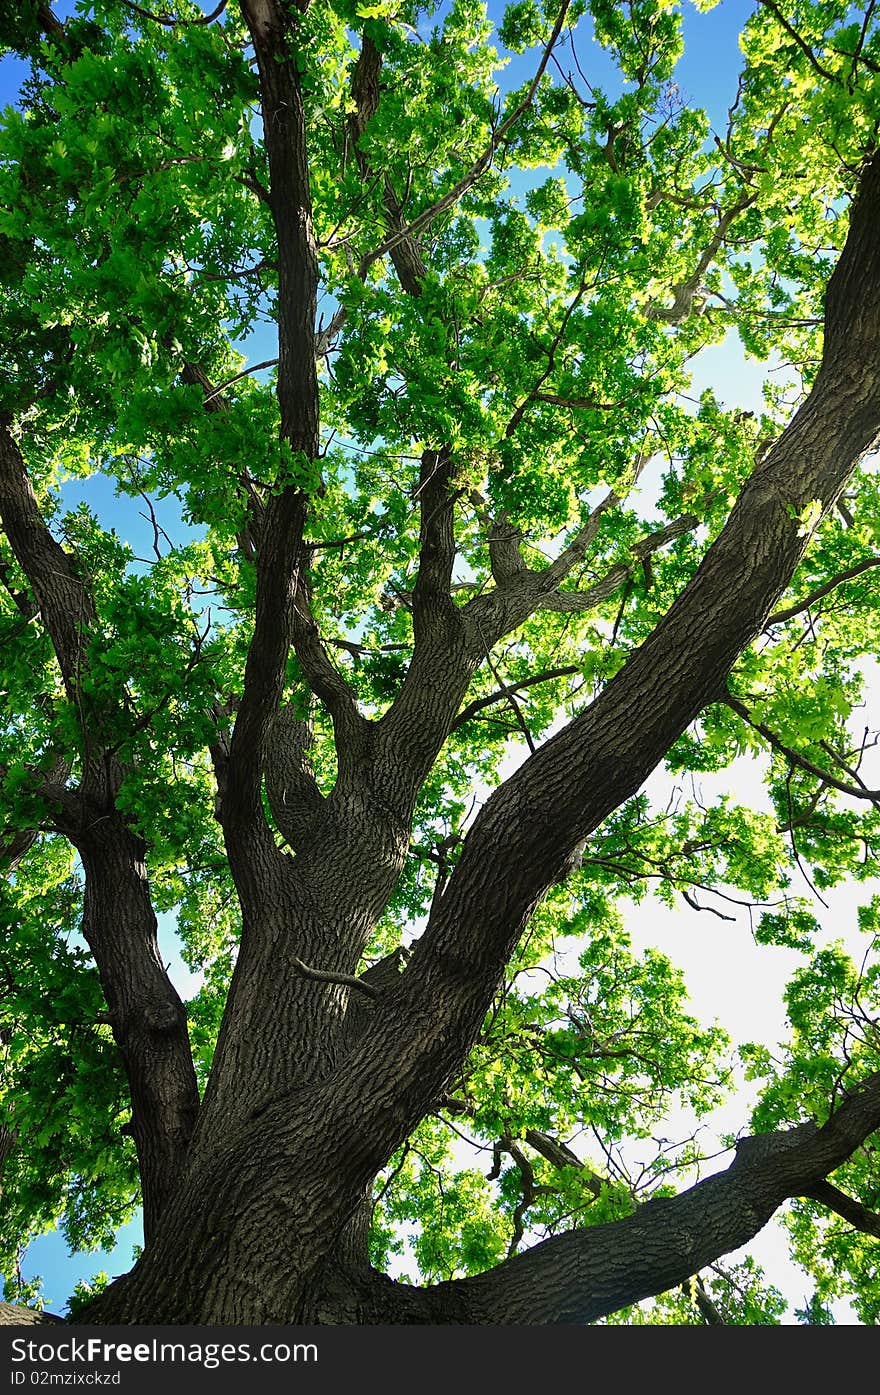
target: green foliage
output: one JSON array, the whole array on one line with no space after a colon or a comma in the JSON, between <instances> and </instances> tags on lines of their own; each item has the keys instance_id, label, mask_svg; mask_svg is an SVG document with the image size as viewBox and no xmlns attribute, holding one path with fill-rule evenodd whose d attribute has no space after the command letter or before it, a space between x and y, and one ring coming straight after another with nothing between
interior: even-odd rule
<instances>
[{"instance_id":1,"label":"green foliage","mask_svg":"<svg viewBox=\"0 0 880 1395\"><path fill-rule=\"evenodd\" d=\"M28 859L27 872L16 876L14 886L0 884L0 960L3 986L0 995L0 1035L4 1064L0 1081L0 1123L16 1140L5 1167L0 1212L0 1254L7 1279L17 1272L20 1250L32 1237L60 1225L72 1250L104 1247L113 1243L118 1226L130 1218L139 1200L135 1154L124 1128L131 1114L122 1067L104 1018L104 1001L95 968L75 932L82 890L68 854L58 840L46 840Z\"/></svg>"},{"instance_id":2,"label":"green foliage","mask_svg":"<svg viewBox=\"0 0 880 1395\"><path fill-rule=\"evenodd\" d=\"M493 586L486 517L517 530L524 562L536 570L576 538L609 488L616 494L561 594L608 582L590 609L539 610L482 663L418 803L407 862L365 957L369 963L412 939L455 862L476 802L524 751L603 688L691 579L749 475L815 376L825 281L846 234L848 200L880 119L880 26L856 23L842 0L784 6L802 42L759 7L742 31L742 72L726 130L681 100L682 13L664 0L574 5L567 16L601 76L547 68L516 123L497 134L525 99L557 9L525 0L490 15L478 0L455 0L436 14L410 3L313 4L298 30L323 318L346 315L319 368L324 453L313 461L281 444L273 369L253 373L280 288L257 84L236 5L216 24L157 25L117 0L77 5L63 44L22 0L3 11L0 44L33 66L19 102L4 109L0 139L0 411L25 450L37 502L88 581L99 615L73 702L21 570L0 540L0 750L3 854L21 832L37 835L3 883L0 904L0 1124L15 1135L0 1202L0 1252L9 1295L35 1297L17 1278L22 1244L59 1225L75 1250L104 1246L139 1203L125 1084L96 971L79 937L82 883L41 792L61 753L72 789L98 736L124 769L116 804L144 842L155 907L173 917L185 964L202 979L187 1008L199 1082L207 1080L242 925L214 807L211 742L230 735L254 616L253 507L293 484L308 495L313 618L365 714L380 718L401 688L413 645L411 599L419 561L419 459L424 447L449 444L457 509L456 602ZM877 1067L877 899L860 912L869 952L860 966L828 938L815 893L877 876L880 814L857 773L874 736L855 731L869 655L880 645L876 584L880 497L866 461L841 512L821 519L821 500L790 505L808 548L788 593L729 679L748 720L719 696L668 753L669 805L639 793L610 816L586 846L582 867L538 908L447 1107L423 1122L377 1183L373 1257L436 1281L483 1270L530 1240L627 1215L650 1196L688 1184L705 1153L697 1132L742 1075L760 1085L756 1129L824 1117L846 1083ZM757 944L802 955L786 996L790 1040L740 1044L735 1067L725 1026L692 1016L681 972L659 951L634 952L617 905L625 899L647 913L659 903L749 907ZM797 1320L824 1324L834 1300L848 1295L865 1323L880 1319L871 1241L806 1199L787 1214L793 1253L814 1287ZM790 367L759 413L691 385L694 359L732 335L753 359ZM785 1304L758 1266L748 1260L703 1275L704 1294L729 1324L776 1324ZM405 226L424 219L420 295L404 295L387 254L389 189ZM352 75L367 39L382 52L380 102L363 131L353 122ZM765 786L760 810L728 794L705 801L695 787L747 757ZM692 1288L616 1316L614 1322L695 1324L707 1320ZM873 1139L836 1179L871 1209L880 1191ZM331 720L317 709L312 762L324 793L337 773ZM284 698L305 711L307 684L291 657ZM114 531L144 506L152 546ZM71 489L108 483L102 503L70 507ZM464 172L488 149L480 175L452 200ZM107 1280L100 1274L70 1299L73 1312Z\"/></svg>"},{"instance_id":3,"label":"green foliage","mask_svg":"<svg viewBox=\"0 0 880 1395\"><path fill-rule=\"evenodd\" d=\"M77 1283L68 1301L67 1307L71 1317L75 1318L79 1312L83 1308L110 1283L110 1278L103 1270L92 1276L90 1281L82 1280Z\"/></svg>"}]
</instances>

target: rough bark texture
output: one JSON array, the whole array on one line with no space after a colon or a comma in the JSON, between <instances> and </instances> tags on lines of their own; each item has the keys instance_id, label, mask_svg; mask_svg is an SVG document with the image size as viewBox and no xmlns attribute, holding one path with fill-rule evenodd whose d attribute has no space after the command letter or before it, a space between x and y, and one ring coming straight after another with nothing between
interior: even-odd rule
<instances>
[{"instance_id":1,"label":"rough bark texture","mask_svg":"<svg viewBox=\"0 0 880 1395\"><path fill-rule=\"evenodd\" d=\"M45 1324L54 1324L63 1322L62 1318L52 1314L22 1306L1 1302L0 1307L0 1326L25 1326Z\"/></svg>"}]
</instances>

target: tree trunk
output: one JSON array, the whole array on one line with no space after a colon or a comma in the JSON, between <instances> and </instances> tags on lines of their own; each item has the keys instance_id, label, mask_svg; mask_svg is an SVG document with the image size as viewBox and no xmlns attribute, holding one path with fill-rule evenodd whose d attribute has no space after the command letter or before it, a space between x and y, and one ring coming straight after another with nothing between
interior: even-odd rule
<instances>
[{"instance_id":1,"label":"tree trunk","mask_svg":"<svg viewBox=\"0 0 880 1395\"><path fill-rule=\"evenodd\" d=\"M385 988L361 1031L343 1032L350 987L301 977L289 957L302 944L336 972L351 974L392 886L404 842L374 786L376 747L357 725L336 790L315 815L323 830L315 849L292 861L260 833L266 876L257 876L250 824L239 809L226 834L245 910L245 936L211 1086L182 1177L137 1268L85 1309L81 1321L184 1323L587 1321L675 1284L756 1234L784 1200L814 1186L880 1122L880 1084L875 1077L820 1130L810 1126L743 1144L732 1167L674 1199L651 1202L625 1221L563 1235L476 1277L419 1291L370 1272L364 1252L364 1198L374 1177L436 1101L467 1055L510 954L538 900L564 871L576 845L636 790L719 685L788 582L807 543L797 517L816 498L827 512L880 425L880 160L867 165L845 248L828 290L825 358L812 395L744 489L728 523L668 615L589 709L534 754L485 804L410 962ZM382 871L354 884L344 873L356 828L368 844L383 830L390 843ZM429 614L423 622L429 645L438 642Z\"/></svg>"}]
</instances>

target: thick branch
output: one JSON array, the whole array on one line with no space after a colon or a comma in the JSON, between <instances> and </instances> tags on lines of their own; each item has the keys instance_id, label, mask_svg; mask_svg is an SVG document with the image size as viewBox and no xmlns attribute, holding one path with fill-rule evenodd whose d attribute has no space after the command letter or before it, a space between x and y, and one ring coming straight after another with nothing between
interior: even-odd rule
<instances>
[{"instance_id":1,"label":"thick branch","mask_svg":"<svg viewBox=\"0 0 880 1395\"><path fill-rule=\"evenodd\" d=\"M379 724L380 756L389 793L396 794L401 815L408 819L415 799L460 706L481 653L474 645L450 592L455 557L453 467L448 450L428 450L422 455L418 493L420 512L420 552L419 571L413 594L414 651L402 688Z\"/></svg>"},{"instance_id":2,"label":"thick branch","mask_svg":"<svg viewBox=\"0 0 880 1395\"><path fill-rule=\"evenodd\" d=\"M455 612L451 597L452 574L455 558L454 505L452 489L453 467L449 452L428 450L422 454L418 492L420 515L420 558L419 571L413 595L413 615L417 647L421 634L438 627L445 630Z\"/></svg>"},{"instance_id":3,"label":"thick branch","mask_svg":"<svg viewBox=\"0 0 880 1395\"><path fill-rule=\"evenodd\" d=\"M354 691L328 656L311 609L310 599L311 591L308 575L304 573L297 592L292 619L292 635L295 652L302 671L313 693L319 698L333 718L338 747L353 738L358 728L363 728L364 720L360 715Z\"/></svg>"},{"instance_id":4,"label":"thick branch","mask_svg":"<svg viewBox=\"0 0 880 1395\"><path fill-rule=\"evenodd\" d=\"M585 613L594 609L612 596L631 574L632 566L626 562L617 563L597 582L582 590L561 591L558 587L585 556L597 534L602 514L621 501L612 491L593 511L586 523L550 566L540 571L522 566L515 568L508 562L507 570L494 591L474 598L463 610L464 618L491 636L492 643L519 627L533 612L547 610L569 613ZM676 538L697 528L701 520L696 514L685 514L638 541L631 549L634 558L644 563L654 553ZM513 548L512 535L506 545Z\"/></svg>"},{"instance_id":5,"label":"thick branch","mask_svg":"<svg viewBox=\"0 0 880 1395\"><path fill-rule=\"evenodd\" d=\"M270 198L277 240L279 355L277 391L281 415L281 440L289 451L311 463L319 454L319 412L315 346L318 270L312 223L304 111L298 65L289 47L293 20L275 0L243 0L242 7L255 47L260 76L263 125L271 179ZM267 504L258 555L254 633L248 655L243 692L232 737L222 815L234 871L244 871L234 832L250 826L266 855L270 836L260 803L263 743L269 720L276 711L284 685L300 571L304 561L302 543L306 509L305 495L290 485Z\"/></svg>"},{"instance_id":6,"label":"thick branch","mask_svg":"<svg viewBox=\"0 0 880 1395\"><path fill-rule=\"evenodd\" d=\"M760 631L775 599L788 584L808 544L796 516L814 499L830 510L860 456L876 442L880 423L880 160L866 167L860 196L852 208L849 236L827 292L825 357L810 397L744 487L724 529L671 609L590 707L539 749L489 798L468 835L449 885L433 906L429 924L371 1036L351 1058L365 1117L372 1121L371 1148L397 1146L412 1125L449 1084L478 1033L490 998L536 903L564 871L576 847L618 806L635 792L705 704L715 698L736 658ZM388 1077L395 1077L402 1132L372 1114L367 1101Z\"/></svg>"},{"instance_id":7,"label":"thick branch","mask_svg":"<svg viewBox=\"0 0 880 1395\"><path fill-rule=\"evenodd\" d=\"M318 395L315 351L318 269L309 181L305 115L298 66L291 44L293 23L287 10L276 0L242 0L242 9L253 40L259 68L264 136L270 171L270 197L278 247L278 318L279 340L278 397L281 410L281 436L295 452L303 451L311 461L318 455Z\"/></svg>"},{"instance_id":8,"label":"thick branch","mask_svg":"<svg viewBox=\"0 0 880 1395\"><path fill-rule=\"evenodd\" d=\"M59 786L70 770L69 762L58 758L43 781L53 800L65 809L57 825L76 846L87 870L83 930L97 965L130 1084L134 1133L141 1173L146 1229L152 1232L180 1174L198 1106L198 1097L183 1008L162 964L156 942L156 927L144 862L145 848L112 807L122 773L117 761L101 746L93 712L84 735L90 742L80 791L68 791ZM30 584L53 643L69 698L83 711L81 682L87 666L87 647L98 628L91 592L68 553L55 541L42 518L17 445L6 424L0 427L0 511L8 538ZM27 831L13 840L12 855L22 856L32 840Z\"/></svg>"},{"instance_id":9,"label":"thick branch","mask_svg":"<svg viewBox=\"0 0 880 1395\"><path fill-rule=\"evenodd\" d=\"M158 949L157 929L144 862L144 845L127 829L118 814L96 811L75 840L86 873L82 931L98 966L114 1036L127 1071L132 1109L132 1129L141 1173L145 1234L150 1239L180 1178L199 1107L198 1091L189 1043L185 1008L169 979Z\"/></svg>"},{"instance_id":10,"label":"thick branch","mask_svg":"<svg viewBox=\"0 0 880 1395\"><path fill-rule=\"evenodd\" d=\"M6 423L0 423L0 520L19 565L26 576L53 644L69 699L77 704L80 699L80 685L86 663L86 648L98 625L91 593L73 559L53 537L42 517L18 444Z\"/></svg>"},{"instance_id":11,"label":"thick branch","mask_svg":"<svg viewBox=\"0 0 880 1395\"><path fill-rule=\"evenodd\" d=\"M826 1181L821 1181L802 1193L806 1197L816 1201L835 1213L859 1231L880 1239L880 1214L868 1208Z\"/></svg>"},{"instance_id":12,"label":"thick branch","mask_svg":"<svg viewBox=\"0 0 880 1395\"><path fill-rule=\"evenodd\" d=\"M683 1282L713 1260L742 1246L757 1233L786 1199L812 1191L880 1125L880 1076L874 1075L819 1129L810 1123L785 1132L742 1140L732 1166L674 1198L653 1200L622 1221L576 1231L551 1239L483 1274L448 1286L456 1290L455 1301L465 1298L473 1323L524 1323L588 1323Z\"/></svg>"},{"instance_id":13,"label":"thick branch","mask_svg":"<svg viewBox=\"0 0 880 1395\"><path fill-rule=\"evenodd\" d=\"M297 851L302 847L313 825L324 798L315 780L308 754L313 738L312 724L297 714L293 708L285 707L275 714L269 725L265 742L265 780L267 796L276 825L290 846Z\"/></svg>"}]
</instances>

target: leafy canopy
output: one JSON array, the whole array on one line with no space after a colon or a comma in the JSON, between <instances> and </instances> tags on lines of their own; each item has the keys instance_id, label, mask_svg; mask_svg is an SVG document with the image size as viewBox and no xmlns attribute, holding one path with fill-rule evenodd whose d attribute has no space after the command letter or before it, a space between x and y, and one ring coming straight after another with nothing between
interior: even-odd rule
<instances>
[{"instance_id":1,"label":"leafy canopy","mask_svg":"<svg viewBox=\"0 0 880 1395\"><path fill-rule=\"evenodd\" d=\"M247 369L274 357L278 267L256 77L243 20L232 6L210 24L190 0L160 22L127 0L81 0L66 12L63 39L23 0L5 11L0 42L29 65L19 96L5 108L0 139L0 415L15 426L40 508L92 587L98 618L74 703L10 546L0 540L0 748L8 874L0 903L1 1123L17 1140L4 1169L0 1240L8 1296L21 1295L19 1261L29 1239L59 1224L74 1249L104 1246L140 1200L126 1091L96 972L78 935L83 873L45 803L47 777L75 784L97 728L126 768L118 801L143 839L155 907L174 916L184 962L202 981L187 1007L199 1078L207 1078L239 933L237 904L216 819L209 745L233 717L254 616L252 505L295 482L309 494L312 610L327 648L367 715L380 716L400 689L412 643L411 597L419 548L419 457L442 442L455 458L457 595L462 604L491 586L503 538L536 570L573 541L599 499L612 496L550 603L488 652L420 798L408 861L365 961L411 941L454 860L481 793L610 678L687 583L753 467L815 377L825 282L846 234L848 198L880 117L878 26L839 0L760 5L744 24L729 111L711 120L676 86L683 13L665 0L571 1L553 60L532 80L560 11L528 0L488 13L476 0L315 3L302 18L296 54L306 106L320 284L322 456L314 463L281 445L273 368ZM878 646L878 487L866 462L837 516L802 515L812 543L786 600L731 675L730 694L707 709L667 756L677 792L667 808L641 793L616 810L586 847L582 866L539 907L446 1111L427 1119L377 1182L374 1259L413 1265L429 1281L482 1270L530 1238L625 1215L649 1195L680 1189L705 1149L697 1127L744 1072L759 1085L756 1127L824 1118L846 1080L877 1066L877 900L861 912L865 959L855 962L823 932L821 891L878 875L878 803L861 797L866 656ZM753 907L755 941L799 954L786 1000L787 1044L739 1043L690 1015L682 975L661 952L634 953L621 906L696 903L730 915L724 896ZM823 1323L832 1299L848 1293L866 1323L880 1312L871 1239L802 1201L786 1221L810 1298L798 1319ZM670 1322L779 1322L785 1302L749 1259L621 1320ZM770 366L761 410L732 406L729 385L692 391L696 356L731 337ZM290 657L286 699L314 722L313 766L326 791L337 768L331 722ZM719 775L750 755L766 786L760 808L744 807L735 790L705 806L690 775ZM419 242L419 294L406 294L389 251L389 200ZM377 105L360 128L353 77L365 43L381 55ZM872 1143L846 1166L845 1188L871 1208L880 1182ZM687 1120L673 1146L661 1137L669 1119Z\"/></svg>"}]
</instances>

